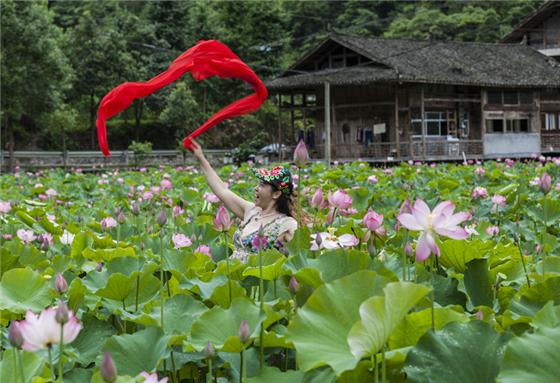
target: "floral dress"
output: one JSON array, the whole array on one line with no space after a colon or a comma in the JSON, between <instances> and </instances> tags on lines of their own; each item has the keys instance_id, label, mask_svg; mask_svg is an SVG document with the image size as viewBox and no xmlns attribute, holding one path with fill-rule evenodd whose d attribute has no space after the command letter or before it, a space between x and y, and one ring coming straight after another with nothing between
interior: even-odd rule
<instances>
[{"instance_id":1,"label":"floral dress","mask_svg":"<svg viewBox=\"0 0 560 383\"><path fill-rule=\"evenodd\" d=\"M254 207L245 214L244 220L235 232L233 236L234 250L232 257L239 259L244 263L250 255L258 252L256 236L258 235L260 224L257 224L261 212L260 208ZM277 239L284 233L288 231L292 233L297 229L297 221L293 218L280 213L269 220L262 223L265 240L263 245L263 249L275 248L279 249L284 245Z\"/></svg>"}]
</instances>

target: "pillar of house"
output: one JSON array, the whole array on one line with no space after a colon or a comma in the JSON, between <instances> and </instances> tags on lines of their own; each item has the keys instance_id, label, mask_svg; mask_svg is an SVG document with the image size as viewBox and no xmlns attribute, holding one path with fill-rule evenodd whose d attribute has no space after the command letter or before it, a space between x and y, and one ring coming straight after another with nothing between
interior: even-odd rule
<instances>
[{"instance_id":1,"label":"pillar of house","mask_svg":"<svg viewBox=\"0 0 560 383\"><path fill-rule=\"evenodd\" d=\"M330 84L327 80L324 83L324 109L325 113L324 117L325 127L325 160L327 167L330 167L331 161L331 122L330 109L331 105L330 96Z\"/></svg>"}]
</instances>

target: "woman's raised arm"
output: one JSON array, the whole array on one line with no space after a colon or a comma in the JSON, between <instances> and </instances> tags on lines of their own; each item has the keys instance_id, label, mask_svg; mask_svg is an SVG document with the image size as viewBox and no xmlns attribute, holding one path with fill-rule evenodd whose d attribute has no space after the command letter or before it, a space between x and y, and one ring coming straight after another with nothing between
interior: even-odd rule
<instances>
[{"instance_id":1,"label":"woman's raised arm","mask_svg":"<svg viewBox=\"0 0 560 383\"><path fill-rule=\"evenodd\" d=\"M228 189L205 157L201 148L193 139L193 153L195 157L199 162L203 174L208 184L213 192L235 216L243 219L245 215L245 211L253 205L252 203L240 197Z\"/></svg>"}]
</instances>

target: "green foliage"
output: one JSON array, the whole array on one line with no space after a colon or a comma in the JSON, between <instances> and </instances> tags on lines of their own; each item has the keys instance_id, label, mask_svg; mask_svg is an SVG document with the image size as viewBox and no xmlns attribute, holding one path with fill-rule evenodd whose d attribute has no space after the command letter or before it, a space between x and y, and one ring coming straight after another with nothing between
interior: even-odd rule
<instances>
[{"instance_id":1,"label":"green foliage","mask_svg":"<svg viewBox=\"0 0 560 383\"><path fill-rule=\"evenodd\" d=\"M138 166L144 163L147 157L152 151L152 142L140 142L132 141L128 148L134 155L133 160L135 166Z\"/></svg>"},{"instance_id":2,"label":"green foliage","mask_svg":"<svg viewBox=\"0 0 560 383\"><path fill-rule=\"evenodd\" d=\"M375 1L312 1L294 2L286 0L210 2L203 0L163 2L123 2L106 0L94 2L26 2L7 0L2 2L1 66L2 76L2 125L14 133L16 149L39 147L46 149L96 149L95 115L101 99L109 90L126 81L146 81L165 70L179 54L203 39L217 39L224 42L263 79L270 79L278 75L331 31L367 36L495 42L542 2L538 0L498 2L413 1L401 2ZM242 81L214 77L197 84L186 78L174 86L165 88L132 104L128 109L108 122L108 138L113 148L126 148L132 141L150 141L158 148L174 148L177 142L215 112L248 92ZM269 131L276 125L277 111L268 101L256 114L224 122L204 135L205 147L230 148L246 143L237 153L238 161L243 161L256 147L248 142L260 131ZM273 143L266 136L258 145Z\"/></svg>"},{"instance_id":3,"label":"green foliage","mask_svg":"<svg viewBox=\"0 0 560 383\"><path fill-rule=\"evenodd\" d=\"M470 383L487 382L494 382L499 370L500 363L505 347L511 336L504 333L498 333L487 323L480 321L473 321L466 323L452 322L438 332L429 332L420 339L418 343L408 354L405 369L409 382L450 382L454 381Z\"/></svg>"}]
</instances>

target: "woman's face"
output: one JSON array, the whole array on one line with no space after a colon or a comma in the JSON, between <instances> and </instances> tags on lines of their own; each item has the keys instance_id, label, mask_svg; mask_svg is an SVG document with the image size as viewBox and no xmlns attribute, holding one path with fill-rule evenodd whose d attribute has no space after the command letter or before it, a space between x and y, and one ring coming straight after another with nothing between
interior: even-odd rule
<instances>
[{"instance_id":1,"label":"woman's face","mask_svg":"<svg viewBox=\"0 0 560 383\"><path fill-rule=\"evenodd\" d=\"M277 191L275 192L270 184L264 182L260 182L255 188L255 205L264 209L268 208L271 204L275 204L276 200L279 197L277 196L280 192Z\"/></svg>"}]
</instances>

